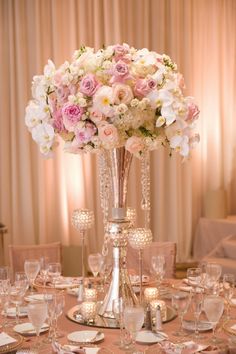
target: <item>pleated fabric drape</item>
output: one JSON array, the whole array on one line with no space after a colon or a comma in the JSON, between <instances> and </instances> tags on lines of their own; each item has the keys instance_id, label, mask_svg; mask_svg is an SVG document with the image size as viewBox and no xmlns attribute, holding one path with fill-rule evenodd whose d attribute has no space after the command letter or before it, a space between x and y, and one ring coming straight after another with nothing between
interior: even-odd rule
<instances>
[{"instance_id":1,"label":"pleated fabric drape","mask_svg":"<svg viewBox=\"0 0 236 354\"><path fill-rule=\"evenodd\" d=\"M33 75L40 74L49 58L59 65L72 56L74 50L83 45L99 48L103 45L126 42L137 48L145 47L171 56L185 77L186 94L194 95L201 111L198 128L201 135L201 142L188 162L183 164L178 156L169 157L167 151L162 150L151 153L151 187L152 217L151 226L155 240L177 241L178 258L184 260L190 256L194 232L198 220L204 213L204 196L207 191L223 188L227 191L229 214L236 213L236 102L235 98L236 72L236 4L233 0L49 0L0 0L0 221L9 227L9 242L17 244L59 241L66 245L80 243L79 233L72 228L70 218L74 208L86 207L94 210L96 219L94 228L89 232L87 241L90 252L100 251L103 240L102 214L100 206L97 158L91 155L77 156L65 154L60 147L52 160L43 160L24 123L24 109L31 96L30 88ZM138 209L138 226L142 226L144 218L140 209L140 162L135 160L132 167L129 194L129 205Z\"/></svg>"}]
</instances>

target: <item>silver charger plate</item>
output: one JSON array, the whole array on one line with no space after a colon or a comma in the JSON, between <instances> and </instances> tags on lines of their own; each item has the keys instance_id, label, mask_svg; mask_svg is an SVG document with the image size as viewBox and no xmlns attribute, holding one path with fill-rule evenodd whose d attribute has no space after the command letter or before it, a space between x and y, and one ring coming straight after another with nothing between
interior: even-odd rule
<instances>
[{"instance_id":1,"label":"silver charger plate","mask_svg":"<svg viewBox=\"0 0 236 354\"><path fill-rule=\"evenodd\" d=\"M80 312L80 305L77 305L73 307L67 312L67 317L72 321L77 323L91 327L110 328L119 328L119 325L116 320L111 318L103 317L97 314L93 322L88 322L84 320ZM174 308L171 307L167 305L167 314L166 319L164 323L171 321L177 317L177 313Z\"/></svg>"}]
</instances>

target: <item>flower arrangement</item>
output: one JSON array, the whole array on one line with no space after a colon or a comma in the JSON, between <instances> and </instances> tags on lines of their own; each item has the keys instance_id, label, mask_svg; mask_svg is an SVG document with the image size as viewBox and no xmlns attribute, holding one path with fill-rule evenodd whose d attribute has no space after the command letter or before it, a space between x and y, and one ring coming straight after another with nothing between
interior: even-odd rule
<instances>
[{"instance_id":1,"label":"flower arrangement","mask_svg":"<svg viewBox=\"0 0 236 354\"><path fill-rule=\"evenodd\" d=\"M141 155L143 151L156 149L162 146L168 147L170 151L177 151L184 157L188 156L190 151L199 140L199 135L194 132L195 122L199 114L199 110L192 97L183 96L184 82L182 75L177 72L177 67L167 55L161 55L145 48L138 50L126 44L121 45L117 44L102 48L96 52L92 48L82 47L74 53L72 61L67 61L57 69L50 59L44 69L44 74L33 78L32 89L33 100L30 101L26 109L25 123L32 134L33 139L38 143L41 152L49 157L58 143L57 137L60 136L65 141L64 150L74 153L87 152L96 152L100 150L123 146L129 151L137 156Z\"/></svg>"}]
</instances>

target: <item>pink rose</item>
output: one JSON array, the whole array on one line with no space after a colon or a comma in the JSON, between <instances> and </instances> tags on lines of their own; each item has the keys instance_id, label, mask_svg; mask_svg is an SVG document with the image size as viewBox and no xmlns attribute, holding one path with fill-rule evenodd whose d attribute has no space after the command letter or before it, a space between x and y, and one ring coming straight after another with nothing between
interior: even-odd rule
<instances>
[{"instance_id":1,"label":"pink rose","mask_svg":"<svg viewBox=\"0 0 236 354\"><path fill-rule=\"evenodd\" d=\"M113 66L111 74L113 75L110 81L113 85L114 82L123 82L131 77L129 72L129 68L127 64L121 60L120 60Z\"/></svg>"},{"instance_id":2,"label":"pink rose","mask_svg":"<svg viewBox=\"0 0 236 354\"><path fill-rule=\"evenodd\" d=\"M74 129L76 125L81 119L81 117L84 112L84 108L79 106L79 105L67 103L62 108L62 113L63 121L64 125L68 131L74 131Z\"/></svg>"},{"instance_id":3,"label":"pink rose","mask_svg":"<svg viewBox=\"0 0 236 354\"><path fill-rule=\"evenodd\" d=\"M141 137L133 136L127 139L125 146L126 150L133 154L134 154L138 153L142 151L144 147L143 140Z\"/></svg>"},{"instance_id":4,"label":"pink rose","mask_svg":"<svg viewBox=\"0 0 236 354\"><path fill-rule=\"evenodd\" d=\"M188 110L187 115L185 120L189 122L193 121L197 119L200 111L199 110L198 106L193 102L190 101L187 105Z\"/></svg>"},{"instance_id":5,"label":"pink rose","mask_svg":"<svg viewBox=\"0 0 236 354\"><path fill-rule=\"evenodd\" d=\"M66 86L61 86L57 87L56 91L57 97L59 102L64 103L66 102L69 95L70 95L70 91L68 87Z\"/></svg>"},{"instance_id":6,"label":"pink rose","mask_svg":"<svg viewBox=\"0 0 236 354\"><path fill-rule=\"evenodd\" d=\"M101 141L105 143L110 143L115 144L118 140L118 133L117 129L114 125L106 123L101 125L100 125L98 129L98 135Z\"/></svg>"},{"instance_id":7,"label":"pink rose","mask_svg":"<svg viewBox=\"0 0 236 354\"><path fill-rule=\"evenodd\" d=\"M113 45L114 55L115 61L120 61L118 60L122 59L126 61L125 57L129 52L129 46L127 44L123 44L123 45L118 44L114 46Z\"/></svg>"},{"instance_id":8,"label":"pink rose","mask_svg":"<svg viewBox=\"0 0 236 354\"><path fill-rule=\"evenodd\" d=\"M53 116L53 120L52 124L54 129L59 133L60 133L65 130L65 128L63 122L62 115L62 111L63 110L59 109L55 111L54 111L52 115Z\"/></svg>"},{"instance_id":9,"label":"pink rose","mask_svg":"<svg viewBox=\"0 0 236 354\"><path fill-rule=\"evenodd\" d=\"M90 122L86 122L85 126L81 128L76 129L75 134L75 138L76 142L80 145L81 144L85 144L91 141L92 136L96 135L97 129L94 124Z\"/></svg>"},{"instance_id":10,"label":"pink rose","mask_svg":"<svg viewBox=\"0 0 236 354\"><path fill-rule=\"evenodd\" d=\"M152 90L156 88L156 81L152 79L144 80L146 79L138 79L135 84L134 91L136 96L140 97L144 97Z\"/></svg>"},{"instance_id":11,"label":"pink rose","mask_svg":"<svg viewBox=\"0 0 236 354\"><path fill-rule=\"evenodd\" d=\"M96 91L100 85L96 78L93 74L88 74L81 80L80 85L80 89L81 93L82 93L90 97L93 96Z\"/></svg>"},{"instance_id":12,"label":"pink rose","mask_svg":"<svg viewBox=\"0 0 236 354\"><path fill-rule=\"evenodd\" d=\"M113 86L113 95L114 103L119 104L123 103L128 105L133 98L133 93L131 87L125 84L118 83Z\"/></svg>"}]
</instances>

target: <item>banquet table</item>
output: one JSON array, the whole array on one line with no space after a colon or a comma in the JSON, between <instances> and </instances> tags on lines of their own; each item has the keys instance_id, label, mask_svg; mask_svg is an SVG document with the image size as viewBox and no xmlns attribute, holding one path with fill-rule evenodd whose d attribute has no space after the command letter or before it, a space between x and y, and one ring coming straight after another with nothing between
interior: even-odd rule
<instances>
[{"instance_id":1,"label":"banquet table","mask_svg":"<svg viewBox=\"0 0 236 354\"><path fill-rule=\"evenodd\" d=\"M83 325L74 322L67 318L67 314L68 310L77 305L77 298L69 294L68 295L65 289L65 306L63 315L60 316L58 322L58 329L64 333L64 337L58 341L63 344L68 344L67 335L68 334L75 331L86 330L98 330L104 332L104 340L96 345L101 349L98 353L124 353L125 351L118 348L119 347L115 344L119 337L119 329L101 328L97 328ZM224 344L213 351L203 352L201 353L224 354L236 354L236 343L230 342L230 337L222 328L223 322L220 322L218 331L217 332L219 336L225 339ZM169 336L169 340L175 344L178 339L171 334L179 328L179 318L177 317L169 322L163 324L163 331ZM138 352L147 354L160 353L157 348L153 351L153 345L139 344L137 342L136 347ZM181 280L170 279L166 284L169 288L170 291L181 288L182 283ZM36 336L25 336L25 339L22 345L23 348L31 348L36 339ZM51 344L46 344L39 353L45 354L48 353L53 353ZM212 330L204 333L206 343L212 335ZM236 307L232 307L231 316L236 318ZM187 336L181 342L192 341L191 337ZM4 330L10 334L13 333L11 327ZM40 338L42 339L48 335L48 331L44 334L40 334ZM24 322L29 322L29 318L23 318ZM167 305L171 305L169 300L165 300ZM3 320L3 315L0 315L1 324ZM192 314L188 313L186 316L190 318ZM191 335L192 331L187 333ZM43 292L41 288L39 292ZM185 350L181 353L185 354Z\"/></svg>"}]
</instances>

